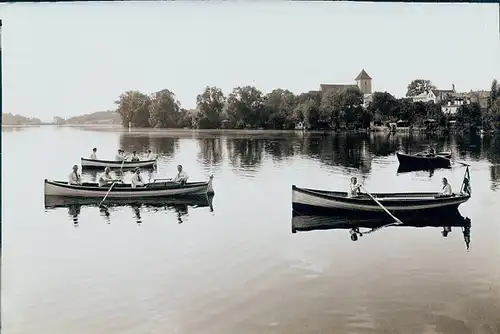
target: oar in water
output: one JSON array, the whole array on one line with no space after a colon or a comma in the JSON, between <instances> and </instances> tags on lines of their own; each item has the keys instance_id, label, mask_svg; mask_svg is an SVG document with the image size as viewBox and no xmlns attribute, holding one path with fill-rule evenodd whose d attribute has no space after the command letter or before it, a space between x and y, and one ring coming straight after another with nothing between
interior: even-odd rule
<instances>
[{"instance_id":1,"label":"oar in water","mask_svg":"<svg viewBox=\"0 0 500 334\"><path fill-rule=\"evenodd\" d=\"M103 203L116 183L118 182L116 181L112 183L105 196L101 202L100 202L99 206L101 207Z\"/></svg>"},{"instance_id":2,"label":"oar in water","mask_svg":"<svg viewBox=\"0 0 500 334\"><path fill-rule=\"evenodd\" d=\"M376 198L372 196L372 195L367 189L362 186L362 187L365 191L370 197L373 200L390 216L399 224L403 224L403 222L396 217L387 210Z\"/></svg>"}]
</instances>

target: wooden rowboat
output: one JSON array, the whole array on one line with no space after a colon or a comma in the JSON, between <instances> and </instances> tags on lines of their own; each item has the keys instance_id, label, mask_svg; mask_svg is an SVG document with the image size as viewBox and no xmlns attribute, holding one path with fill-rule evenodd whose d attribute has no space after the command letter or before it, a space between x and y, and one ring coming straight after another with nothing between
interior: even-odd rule
<instances>
[{"instance_id":1,"label":"wooden rowboat","mask_svg":"<svg viewBox=\"0 0 500 334\"><path fill-rule=\"evenodd\" d=\"M153 168L156 164L156 160L133 161L129 161L121 162L123 161L103 160L99 160L89 159L81 157L81 164L82 168L90 169L93 168L98 168L102 169L106 167L113 168L117 168L130 169L138 167L143 168Z\"/></svg>"},{"instance_id":2,"label":"wooden rowboat","mask_svg":"<svg viewBox=\"0 0 500 334\"><path fill-rule=\"evenodd\" d=\"M180 206L201 207L211 207L212 205L214 194L204 194L200 195L194 195L145 198L136 198L106 199L106 207L140 206L150 208L167 208ZM67 208L75 206L82 207L98 207L102 199L98 198L69 197L53 196L47 195L44 199L44 203L45 209L50 209Z\"/></svg>"},{"instance_id":3,"label":"wooden rowboat","mask_svg":"<svg viewBox=\"0 0 500 334\"><path fill-rule=\"evenodd\" d=\"M211 176L207 182L193 182L182 184L175 182L152 182L143 187L132 188L130 184L122 183L116 183L107 196L107 199L120 199L143 198L148 198L174 196L181 196L203 194L213 194L213 176ZM70 185L66 182L62 181L53 181L45 179L44 186L45 196L81 197L82 198L104 198L109 189L109 186L99 187L97 183L84 183L81 185Z\"/></svg>"},{"instance_id":4,"label":"wooden rowboat","mask_svg":"<svg viewBox=\"0 0 500 334\"><path fill-rule=\"evenodd\" d=\"M384 210L366 194L361 194L357 197L349 198L346 192L341 192L302 188L292 185L292 209L300 213L331 212L337 212L347 214L385 214ZM459 205L467 201L471 196L466 193L455 194L451 196L441 196L437 193L432 193L372 193L373 196L388 210L399 218L400 214L407 215L417 212L448 210L456 210Z\"/></svg>"},{"instance_id":5,"label":"wooden rowboat","mask_svg":"<svg viewBox=\"0 0 500 334\"><path fill-rule=\"evenodd\" d=\"M413 155L402 153L397 152L396 155L401 166L410 166L415 169L426 169L447 168L451 166L450 159L444 156L438 155Z\"/></svg>"}]
</instances>

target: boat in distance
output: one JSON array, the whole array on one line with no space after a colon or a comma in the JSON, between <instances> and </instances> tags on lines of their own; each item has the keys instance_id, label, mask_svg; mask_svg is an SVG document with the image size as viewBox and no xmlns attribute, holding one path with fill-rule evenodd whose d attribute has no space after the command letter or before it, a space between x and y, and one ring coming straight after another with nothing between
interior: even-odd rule
<instances>
[{"instance_id":1,"label":"boat in distance","mask_svg":"<svg viewBox=\"0 0 500 334\"><path fill-rule=\"evenodd\" d=\"M104 169L105 167L123 169L131 169L139 167L140 168L153 168L156 164L157 160L130 161L101 160L90 159L81 157L81 164L82 168L90 169L93 168L100 168Z\"/></svg>"},{"instance_id":2,"label":"boat in distance","mask_svg":"<svg viewBox=\"0 0 500 334\"><path fill-rule=\"evenodd\" d=\"M214 194L213 185L213 176L211 176L207 182L190 182L183 184L171 181L147 183L144 187L131 188L131 184L123 183L115 183L112 189L108 192L110 186L105 186L99 187L98 183L89 183L85 182L81 185L71 185L64 181L60 181L44 180L44 188L45 196L79 197L82 198L103 198L107 195L107 199L155 198L153 197L180 196L210 194Z\"/></svg>"},{"instance_id":3,"label":"boat in distance","mask_svg":"<svg viewBox=\"0 0 500 334\"><path fill-rule=\"evenodd\" d=\"M304 213L335 212L347 214L385 214L384 210L367 194L362 193L355 197L348 197L346 192L342 192L302 188L292 185L292 209L300 213ZM386 209L397 216L401 214L406 215L413 214L416 212L451 210L457 209L459 205L465 202L470 198L470 194L466 193L455 194L448 196L441 196L437 193L433 192L426 193L420 192L412 193L371 193Z\"/></svg>"},{"instance_id":4,"label":"boat in distance","mask_svg":"<svg viewBox=\"0 0 500 334\"><path fill-rule=\"evenodd\" d=\"M396 155L399 162L400 166L410 166L415 169L419 168L424 169L443 168L447 168L451 166L450 156L434 155L417 155L419 154L414 155L397 152L396 151Z\"/></svg>"}]
</instances>

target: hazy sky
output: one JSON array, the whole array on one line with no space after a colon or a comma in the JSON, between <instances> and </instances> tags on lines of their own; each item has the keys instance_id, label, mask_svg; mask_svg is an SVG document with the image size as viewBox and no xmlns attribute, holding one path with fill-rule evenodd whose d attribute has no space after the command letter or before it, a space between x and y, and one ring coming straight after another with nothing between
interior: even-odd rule
<instances>
[{"instance_id":1,"label":"hazy sky","mask_svg":"<svg viewBox=\"0 0 500 334\"><path fill-rule=\"evenodd\" d=\"M500 79L500 37L498 25L498 4L414 4L252 1L216 2L172 2L29 4L0 4L0 15L3 20L2 42L3 64L3 111L50 120L56 115L64 117L114 108L114 100L125 90L137 89L148 93L167 88L176 94L184 108L195 107L196 96L207 85L219 86L226 94L239 85L255 85L264 92L280 87L298 93L317 89L321 83L351 83L363 67L372 76L374 91L388 91L400 97L405 94L407 84L414 78L429 78L438 88L449 89L454 83L457 90L488 89L494 76Z\"/></svg>"}]
</instances>

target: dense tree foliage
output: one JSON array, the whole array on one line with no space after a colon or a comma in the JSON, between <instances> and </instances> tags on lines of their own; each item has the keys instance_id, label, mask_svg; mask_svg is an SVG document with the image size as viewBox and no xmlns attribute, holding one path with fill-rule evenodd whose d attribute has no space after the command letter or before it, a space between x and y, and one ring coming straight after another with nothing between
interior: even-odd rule
<instances>
[{"instance_id":1,"label":"dense tree foliage","mask_svg":"<svg viewBox=\"0 0 500 334\"><path fill-rule=\"evenodd\" d=\"M455 115L447 115L442 112L440 103L431 102L413 102L412 97L435 88L429 80L415 79L408 86L407 97L399 99L387 92L376 92L371 95L368 102L357 87L347 86L343 88L323 92L313 91L297 95L288 90L279 88L265 94L253 86L236 87L227 97L220 88L207 86L202 93L196 97L196 110L187 110L182 108L174 93L167 89L149 95L136 91L128 91L119 96L116 102L117 107L116 111L120 116L123 126L143 127L215 129L219 128L242 129L293 129L302 124L307 129L324 129L345 130L363 128L368 128L373 120L375 125L387 125L401 120L407 122L412 126L422 127L432 120L442 128L449 127L449 120L455 120L458 127L465 131L470 131L482 126L486 129L500 130L500 88L495 80L488 98L488 108L482 111L478 103L472 103L461 106Z\"/></svg>"},{"instance_id":2,"label":"dense tree foliage","mask_svg":"<svg viewBox=\"0 0 500 334\"><path fill-rule=\"evenodd\" d=\"M434 86L430 80L419 79L415 79L407 86L407 90L406 97L413 97L421 94L430 90L436 89L436 87Z\"/></svg>"}]
</instances>

